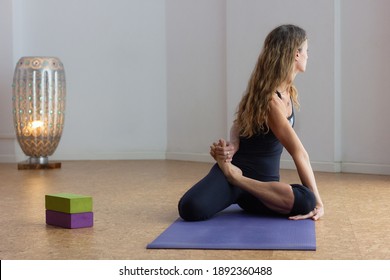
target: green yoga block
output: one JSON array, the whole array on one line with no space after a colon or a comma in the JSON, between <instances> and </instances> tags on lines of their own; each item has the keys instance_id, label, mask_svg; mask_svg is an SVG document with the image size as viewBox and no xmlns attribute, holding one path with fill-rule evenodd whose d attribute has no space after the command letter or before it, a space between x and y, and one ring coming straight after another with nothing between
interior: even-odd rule
<instances>
[{"instance_id":1,"label":"green yoga block","mask_svg":"<svg viewBox=\"0 0 390 280\"><path fill-rule=\"evenodd\" d=\"M49 210L66 213L73 214L75 213L92 212L92 197L74 194L66 193L61 193L57 194L45 195L45 206L47 210Z\"/></svg>"}]
</instances>

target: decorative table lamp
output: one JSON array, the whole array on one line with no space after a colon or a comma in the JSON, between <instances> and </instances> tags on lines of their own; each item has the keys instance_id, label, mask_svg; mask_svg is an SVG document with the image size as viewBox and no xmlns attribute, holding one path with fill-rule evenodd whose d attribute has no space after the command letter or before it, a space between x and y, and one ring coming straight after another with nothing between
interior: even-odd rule
<instances>
[{"instance_id":1,"label":"decorative table lamp","mask_svg":"<svg viewBox=\"0 0 390 280\"><path fill-rule=\"evenodd\" d=\"M52 57L22 57L18 62L15 69L13 81L13 105L14 123L18 142L22 150L30 158L25 162L18 164L18 169L46 169L61 168L61 162L49 162L48 157L53 154L59 143L62 133L64 125L66 88L65 75L63 64L58 58Z\"/></svg>"}]
</instances>

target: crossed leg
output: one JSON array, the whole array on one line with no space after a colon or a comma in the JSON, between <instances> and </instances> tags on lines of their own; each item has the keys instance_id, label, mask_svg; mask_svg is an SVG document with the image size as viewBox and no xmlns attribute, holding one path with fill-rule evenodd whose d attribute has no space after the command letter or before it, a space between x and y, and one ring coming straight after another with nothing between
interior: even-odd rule
<instances>
[{"instance_id":1,"label":"crossed leg","mask_svg":"<svg viewBox=\"0 0 390 280\"><path fill-rule=\"evenodd\" d=\"M218 159L217 162L220 168L230 183L250 193L261 201L264 205L273 210L281 214L289 214L293 208L294 202L294 194L291 185L285 183L279 182L265 182L259 181L243 176L242 171L237 167L229 162L225 162L223 159Z\"/></svg>"}]
</instances>

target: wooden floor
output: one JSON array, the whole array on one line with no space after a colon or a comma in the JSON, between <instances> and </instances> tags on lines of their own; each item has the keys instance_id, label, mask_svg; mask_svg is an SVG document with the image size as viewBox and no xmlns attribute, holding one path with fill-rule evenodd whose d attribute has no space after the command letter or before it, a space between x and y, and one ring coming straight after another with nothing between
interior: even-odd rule
<instances>
[{"instance_id":1,"label":"wooden floor","mask_svg":"<svg viewBox=\"0 0 390 280\"><path fill-rule=\"evenodd\" d=\"M316 173L319 188L325 205L326 215L316 223L317 243L317 251L272 251L250 250L147 250L146 245L153 240L177 218L177 201L188 188L207 173L212 164L174 161L75 161L62 163L62 168L58 170L30 170L18 171L15 164L0 164L0 259L17 260L48 259L137 260L168 259L266 259L313 259L332 260L355 259L390 259L390 176L350 174ZM92 196L94 201L94 224L93 228L73 229L63 229L45 225L44 195L61 192L77 193ZM295 171L282 170L282 180L291 183L298 182Z\"/></svg>"}]
</instances>

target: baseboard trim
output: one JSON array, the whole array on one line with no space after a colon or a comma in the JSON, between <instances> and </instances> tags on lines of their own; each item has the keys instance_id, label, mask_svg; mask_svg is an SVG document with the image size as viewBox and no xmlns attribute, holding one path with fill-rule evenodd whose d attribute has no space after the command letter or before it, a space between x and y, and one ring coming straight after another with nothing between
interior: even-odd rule
<instances>
[{"instance_id":1,"label":"baseboard trim","mask_svg":"<svg viewBox=\"0 0 390 280\"><path fill-rule=\"evenodd\" d=\"M214 162L214 158L213 160L210 154L206 154L188 153L177 153L167 152L166 155L166 159L169 160L189 161L198 162Z\"/></svg>"},{"instance_id":2,"label":"baseboard trim","mask_svg":"<svg viewBox=\"0 0 390 280\"><path fill-rule=\"evenodd\" d=\"M386 175L390 175L390 165L382 164L359 163L358 163L344 162L341 165L342 172L347 173L356 173L367 174Z\"/></svg>"},{"instance_id":3,"label":"baseboard trim","mask_svg":"<svg viewBox=\"0 0 390 280\"><path fill-rule=\"evenodd\" d=\"M341 166L341 162L323 162L313 161L312 160L311 165L314 171L322 172L326 172L337 173L342 172ZM280 165L281 169L296 169L295 163L291 160L283 160L282 158Z\"/></svg>"},{"instance_id":4,"label":"baseboard trim","mask_svg":"<svg viewBox=\"0 0 390 280\"><path fill-rule=\"evenodd\" d=\"M16 163L18 161L15 155L6 155L2 154L4 155L0 155L0 163Z\"/></svg>"},{"instance_id":5,"label":"baseboard trim","mask_svg":"<svg viewBox=\"0 0 390 280\"><path fill-rule=\"evenodd\" d=\"M311 162L312 167L314 171L322 172L343 173L354 173L365 174L386 175L390 175L390 165L382 164L359 163L345 162L317 162L313 161L315 162ZM294 162L291 160L281 160L281 169L296 169Z\"/></svg>"},{"instance_id":6,"label":"baseboard trim","mask_svg":"<svg viewBox=\"0 0 390 280\"><path fill-rule=\"evenodd\" d=\"M165 152L153 152L143 151L141 152L136 152L114 153L87 153L81 154L59 153L55 153L49 157L49 160L55 160L59 161L64 160L165 160Z\"/></svg>"}]
</instances>

